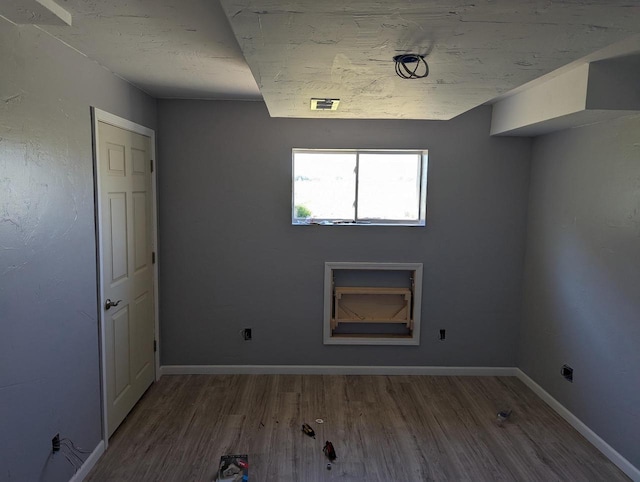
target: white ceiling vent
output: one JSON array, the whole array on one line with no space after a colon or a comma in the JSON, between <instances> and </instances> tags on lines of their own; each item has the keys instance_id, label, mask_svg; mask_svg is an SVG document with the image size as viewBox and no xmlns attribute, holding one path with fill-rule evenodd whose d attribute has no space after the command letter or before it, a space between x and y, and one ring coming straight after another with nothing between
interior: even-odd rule
<instances>
[{"instance_id":1,"label":"white ceiling vent","mask_svg":"<svg viewBox=\"0 0 640 482\"><path fill-rule=\"evenodd\" d=\"M311 110L329 110L333 111L337 110L339 104L341 99L333 99L315 98L311 98Z\"/></svg>"}]
</instances>

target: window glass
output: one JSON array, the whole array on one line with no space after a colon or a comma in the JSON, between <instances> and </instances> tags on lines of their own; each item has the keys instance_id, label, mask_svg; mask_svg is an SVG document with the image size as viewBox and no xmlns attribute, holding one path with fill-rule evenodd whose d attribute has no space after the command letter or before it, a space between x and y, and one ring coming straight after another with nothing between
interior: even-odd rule
<instances>
[{"instance_id":1,"label":"window glass","mask_svg":"<svg viewBox=\"0 0 640 482\"><path fill-rule=\"evenodd\" d=\"M307 218L341 220L353 220L355 215L355 177L356 157L355 153L317 152L296 152L294 159L294 218L303 219Z\"/></svg>"},{"instance_id":2,"label":"window glass","mask_svg":"<svg viewBox=\"0 0 640 482\"><path fill-rule=\"evenodd\" d=\"M426 206L426 180L427 158L426 151L391 151L345 150L335 151L323 150L293 149L293 191L292 220L293 224L309 224L313 223L328 224L381 224L424 225Z\"/></svg>"},{"instance_id":3,"label":"window glass","mask_svg":"<svg viewBox=\"0 0 640 482\"><path fill-rule=\"evenodd\" d=\"M359 157L358 178L358 219L380 219L410 221L417 221L419 217L420 183L420 172L421 156L415 153L401 154L361 153Z\"/></svg>"}]
</instances>

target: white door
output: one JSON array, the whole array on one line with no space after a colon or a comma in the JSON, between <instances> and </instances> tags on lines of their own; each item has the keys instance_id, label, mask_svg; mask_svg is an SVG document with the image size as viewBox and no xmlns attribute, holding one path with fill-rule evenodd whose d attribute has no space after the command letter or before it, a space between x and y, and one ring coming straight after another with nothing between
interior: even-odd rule
<instances>
[{"instance_id":1,"label":"white door","mask_svg":"<svg viewBox=\"0 0 640 482\"><path fill-rule=\"evenodd\" d=\"M151 146L149 137L98 121L98 158L100 193L100 217L102 252L102 318L104 326L104 359L106 374L106 401L107 437L111 436L116 429L153 381L155 376L154 359L154 279L152 263L152 242L153 236L151 174Z\"/></svg>"}]
</instances>

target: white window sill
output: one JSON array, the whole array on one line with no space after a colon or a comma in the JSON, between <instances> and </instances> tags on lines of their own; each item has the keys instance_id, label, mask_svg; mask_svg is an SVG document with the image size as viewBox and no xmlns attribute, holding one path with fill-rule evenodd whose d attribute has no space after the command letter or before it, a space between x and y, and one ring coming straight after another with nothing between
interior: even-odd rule
<instances>
[{"instance_id":1,"label":"white window sill","mask_svg":"<svg viewBox=\"0 0 640 482\"><path fill-rule=\"evenodd\" d=\"M296 221L292 222L292 226L392 226L415 227L425 227L426 223L423 221L415 223L407 222L384 222L362 221L355 222L351 221L333 221L320 220L316 221Z\"/></svg>"}]
</instances>

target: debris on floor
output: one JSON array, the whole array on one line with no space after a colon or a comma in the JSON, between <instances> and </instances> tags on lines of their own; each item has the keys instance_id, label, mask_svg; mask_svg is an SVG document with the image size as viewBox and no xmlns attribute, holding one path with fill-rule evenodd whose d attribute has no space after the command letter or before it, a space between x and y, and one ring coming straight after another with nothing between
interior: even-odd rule
<instances>
[{"instance_id":1,"label":"debris on floor","mask_svg":"<svg viewBox=\"0 0 640 482\"><path fill-rule=\"evenodd\" d=\"M336 459L337 457L335 450L332 443L330 441L326 441L323 451L327 457L328 459L332 461Z\"/></svg>"},{"instance_id":2,"label":"debris on floor","mask_svg":"<svg viewBox=\"0 0 640 482\"><path fill-rule=\"evenodd\" d=\"M315 438L315 432L311 427L311 426L306 423L303 423L302 426L302 431L307 435L311 437Z\"/></svg>"},{"instance_id":3,"label":"debris on floor","mask_svg":"<svg viewBox=\"0 0 640 482\"><path fill-rule=\"evenodd\" d=\"M216 480L219 482L244 482L248 481L248 454L235 454L233 455L225 455L221 457L219 467L218 474Z\"/></svg>"},{"instance_id":4,"label":"debris on floor","mask_svg":"<svg viewBox=\"0 0 640 482\"><path fill-rule=\"evenodd\" d=\"M331 462L335 461L337 457L335 450L332 443L330 441L326 441L324 446L323 451L325 455ZM312 427L306 423L302 423L302 432L307 435L315 439L316 434ZM319 418L314 421L318 424L323 424L325 420ZM332 469L332 465L331 463L327 463L326 467L327 471Z\"/></svg>"},{"instance_id":5,"label":"debris on floor","mask_svg":"<svg viewBox=\"0 0 640 482\"><path fill-rule=\"evenodd\" d=\"M497 412L497 422L500 424L508 420L512 412L512 410L506 410L502 411Z\"/></svg>"}]
</instances>

